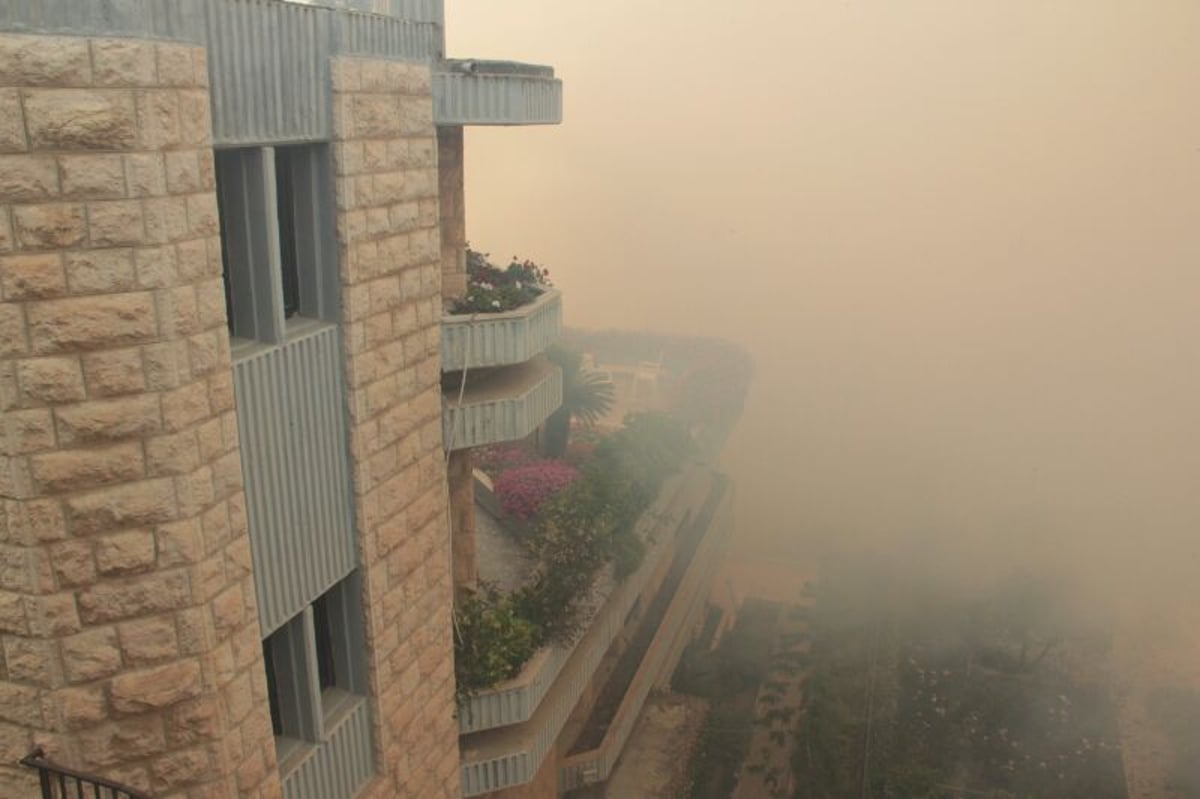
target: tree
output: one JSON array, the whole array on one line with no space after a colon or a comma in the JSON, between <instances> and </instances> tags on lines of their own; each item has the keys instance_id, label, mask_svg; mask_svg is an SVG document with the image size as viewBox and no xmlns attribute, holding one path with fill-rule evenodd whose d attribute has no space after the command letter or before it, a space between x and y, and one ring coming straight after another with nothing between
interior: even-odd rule
<instances>
[{"instance_id":1,"label":"tree","mask_svg":"<svg viewBox=\"0 0 1200 799\"><path fill-rule=\"evenodd\" d=\"M561 407L548 418L545 424L543 440L543 450L548 457L562 458L566 453L569 440L572 420L576 419L587 425L593 425L609 412L614 402L614 386L604 375L582 369L582 357L580 353L560 347L552 347L547 353L548 358L561 368L563 377L563 401Z\"/></svg>"}]
</instances>

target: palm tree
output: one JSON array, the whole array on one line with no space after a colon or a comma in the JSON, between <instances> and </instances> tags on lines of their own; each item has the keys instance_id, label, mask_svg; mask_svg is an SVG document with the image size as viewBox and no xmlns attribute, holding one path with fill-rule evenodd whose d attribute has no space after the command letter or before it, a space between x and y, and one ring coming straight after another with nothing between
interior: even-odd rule
<instances>
[{"instance_id":1,"label":"palm tree","mask_svg":"<svg viewBox=\"0 0 1200 799\"><path fill-rule=\"evenodd\" d=\"M582 354L556 345L547 351L548 358L561 368L563 380L563 402L559 409L548 418L544 428L543 447L545 454L551 457L561 457L565 455L569 441L572 418L590 426L594 424L612 409L614 401L614 387L610 380L602 375L582 368Z\"/></svg>"}]
</instances>

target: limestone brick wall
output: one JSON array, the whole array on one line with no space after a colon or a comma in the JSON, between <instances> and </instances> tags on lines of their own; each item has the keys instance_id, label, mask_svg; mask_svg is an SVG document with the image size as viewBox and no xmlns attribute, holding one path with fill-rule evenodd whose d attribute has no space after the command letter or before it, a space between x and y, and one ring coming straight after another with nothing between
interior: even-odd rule
<instances>
[{"instance_id":1,"label":"limestone brick wall","mask_svg":"<svg viewBox=\"0 0 1200 799\"><path fill-rule=\"evenodd\" d=\"M224 306L205 59L199 48L148 41L1 35L0 40L0 639L0 796L31 796L31 775L14 763L37 743L55 760L147 789L157 797L273 796L278 793L243 497Z\"/></svg>"},{"instance_id":2,"label":"limestone brick wall","mask_svg":"<svg viewBox=\"0 0 1200 799\"><path fill-rule=\"evenodd\" d=\"M439 349L441 308L441 283L436 134L432 121L431 79L428 66L341 57L332 63L340 276L357 530L362 569L370 690L379 760L386 772L367 792L368 796L458 797L459 775L451 629L452 594L446 472L442 441Z\"/></svg>"}]
</instances>

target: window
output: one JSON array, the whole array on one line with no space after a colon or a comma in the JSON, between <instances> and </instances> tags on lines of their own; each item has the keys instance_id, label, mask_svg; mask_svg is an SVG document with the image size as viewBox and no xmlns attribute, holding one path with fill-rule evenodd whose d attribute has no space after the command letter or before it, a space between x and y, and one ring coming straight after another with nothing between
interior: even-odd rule
<instances>
[{"instance_id":1,"label":"window","mask_svg":"<svg viewBox=\"0 0 1200 799\"><path fill-rule=\"evenodd\" d=\"M263 651L271 719L281 763L302 751L306 745L323 741L339 714L355 696L366 693L362 659L363 646L359 608L359 581L355 572L333 587L263 641Z\"/></svg>"},{"instance_id":2,"label":"window","mask_svg":"<svg viewBox=\"0 0 1200 799\"><path fill-rule=\"evenodd\" d=\"M215 156L218 205L221 223L223 268L230 333L236 338L272 343L284 342L290 323L300 318L334 321L336 317L337 280L333 228L332 191L328 147L322 144L218 150Z\"/></svg>"}]
</instances>

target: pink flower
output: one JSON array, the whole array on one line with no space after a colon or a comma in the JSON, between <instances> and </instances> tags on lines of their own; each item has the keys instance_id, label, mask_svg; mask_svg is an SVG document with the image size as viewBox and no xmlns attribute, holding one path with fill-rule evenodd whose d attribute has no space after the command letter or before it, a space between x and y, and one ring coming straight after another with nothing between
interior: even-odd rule
<instances>
[{"instance_id":1,"label":"pink flower","mask_svg":"<svg viewBox=\"0 0 1200 799\"><path fill-rule=\"evenodd\" d=\"M533 517L547 500L578 478L579 472L568 463L555 460L542 460L507 469L501 473L494 483L495 493L504 512L521 521L526 521Z\"/></svg>"}]
</instances>

